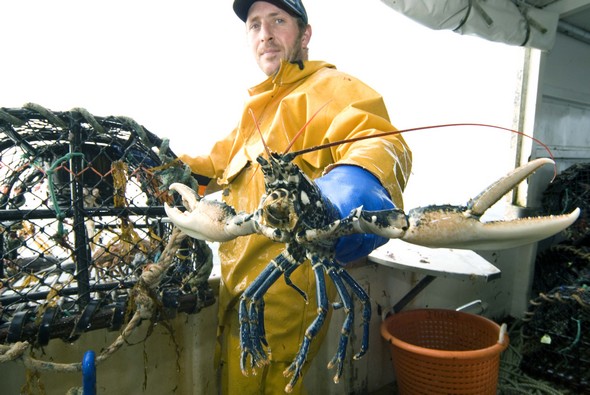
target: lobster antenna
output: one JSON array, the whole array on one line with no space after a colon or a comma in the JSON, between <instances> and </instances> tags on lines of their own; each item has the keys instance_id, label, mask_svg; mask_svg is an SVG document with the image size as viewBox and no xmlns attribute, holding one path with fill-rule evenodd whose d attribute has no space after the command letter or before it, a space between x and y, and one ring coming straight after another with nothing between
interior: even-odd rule
<instances>
[{"instance_id":1,"label":"lobster antenna","mask_svg":"<svg viewBox=\"0 0 590 395\"><path fill-rule=\"evenodd\" d=\"M470 126L492 128L511 132L530 139L544 148L553 162L555 159L551 150L547 145L538 139L523 132L508 128L494 125L477 123L454 123L452 124L445 124L425 126L393 131L379 133L371 135L367 135L343 140L336 141L292 152L291 154L293 158L300 155L318 150L327 148L338 145L360 141L368 139L382 137L415 131L451 127L455 127ZM553 180L557 175L557 167L554 163L554 171Z\"/></svg>"},{"instance_id":2,"label":"lobster antenna","mask_svg":"<svg viewBox=\"0 0 590 395\"><path fill-rule=\"evenodd\" d=\"M255 115L252 109L250 107L248 110L253 120L257 130L260 136L261 140L262 143L269 158L271 156L271 152L265 141L259 125Z\"/></svg>"},{"instance_id":3,"label":"lobster antenna","mask_svg":"<svg viewBox=\"0 0 590 395\"><path fill-rule=\"evenodd\" d=\"M325 103L317 110L315 112L297 133L293 138L286 148L283 154L285 154L289 152L295 142L304 132L309 124L316 116L321 110L329 104L331 100L329 100ZM293 155L296 156L298 155Z\"/></svg>"}]
</instances>

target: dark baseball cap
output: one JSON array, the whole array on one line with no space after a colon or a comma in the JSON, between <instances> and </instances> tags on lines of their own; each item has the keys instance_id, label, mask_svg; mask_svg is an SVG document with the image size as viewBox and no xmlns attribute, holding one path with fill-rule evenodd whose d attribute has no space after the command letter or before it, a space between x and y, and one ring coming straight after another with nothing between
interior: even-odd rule
<instances>
[{"instance_id":1,"label":"dark baseball cap","mask_svg":"<svg viewBox=\"0 0 590 395\"><path fill-rule=\"evenodd\" d=\"M307 24L308 20L307 14L302 2L299 0L262 0L272 4L290 13L291 15L302 18L303 22ZM234 0L233 7L234 11L237 15L242 21L246 22L249 9L254 2L259 0Z\"/></svg>"}]
</instances>

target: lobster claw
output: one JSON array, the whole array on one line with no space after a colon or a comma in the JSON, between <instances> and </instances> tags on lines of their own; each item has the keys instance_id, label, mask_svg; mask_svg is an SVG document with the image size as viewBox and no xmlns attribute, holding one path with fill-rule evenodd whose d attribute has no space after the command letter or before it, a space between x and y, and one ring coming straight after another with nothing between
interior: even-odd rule
<instances>
[{"instance_id":1,"label":"lobster claw","mask_svg":"<svg viewBox=\"0 0 590 395\"><path fill-rule=\"evenodd\" d=\"M560 232L574 223L580 214L579 207L568 214L529 218L522 218L506 221L480 222L480 216L503 196L544 164L555 163L549 158L540 158L527 163L492 184L475 198L470 201L466 207L448 206L433 206L421 207L410 210L408 217L408 228L400 238L409 243L430 247L436 247L479 250L491 250L511 248L539 241Z\"/></svg>"},{"instance_id":2,"label":"lobster claw","mask_svg":"<svg viewBox=\"0 0 590 395\"><path fill-rule=\"evenodd\" d=\"M196 239L214 242L222 242L231 240L239 236L251 234L255 232L254 223L251 219L251 215L243 213L237 213L232 207L221 201L204 199L199 196L192 188L180 183L174 183L170 185L169 189L177 192L182 198L182 202L187 211L182 211L177 208L164 203L164 207L167 215L172 222L183 232Z\"/></svg>"}]
</instances>

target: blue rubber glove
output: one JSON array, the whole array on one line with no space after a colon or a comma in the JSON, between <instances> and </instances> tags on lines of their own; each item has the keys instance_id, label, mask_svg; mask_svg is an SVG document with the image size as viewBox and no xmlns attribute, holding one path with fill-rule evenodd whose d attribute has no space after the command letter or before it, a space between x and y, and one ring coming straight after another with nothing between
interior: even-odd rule
<instances>
[{"instance_id":1,"label":"blue rubber glove","mask_svg":"<svg viewBox=\"0 0 590 395\"><path fill-rule=\"evenodd\" d=\"M342 165L334 168L324 176L317 178L315 182L323 195L336 209L341 219L349 215L351 210L363 205L363 210L375 211L395 208L388 193L375 176L360 167L352 165ZM366 256L380 246L386 243L388 239L372 234L356 234L342 237L338 241L336 247L336 259L343 264Z\"/></svg>"}]
</instances>

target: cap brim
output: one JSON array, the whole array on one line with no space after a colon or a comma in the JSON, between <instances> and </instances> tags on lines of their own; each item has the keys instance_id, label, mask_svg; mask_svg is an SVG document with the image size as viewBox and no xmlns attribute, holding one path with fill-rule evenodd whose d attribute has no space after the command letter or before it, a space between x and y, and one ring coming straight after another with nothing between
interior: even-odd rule
<instances>
[{"instance_id":1,"label":"cap brim","mask_svg":"<svg viewBox=\"0 0 590 395\"><path fill-rule=\"evenodd\" d=\"M249 9L251 6L256 0L236 0L233 4L233 9L237 16L244 22L246 22L248 14Z\"/></svg>"}]
</instances>

